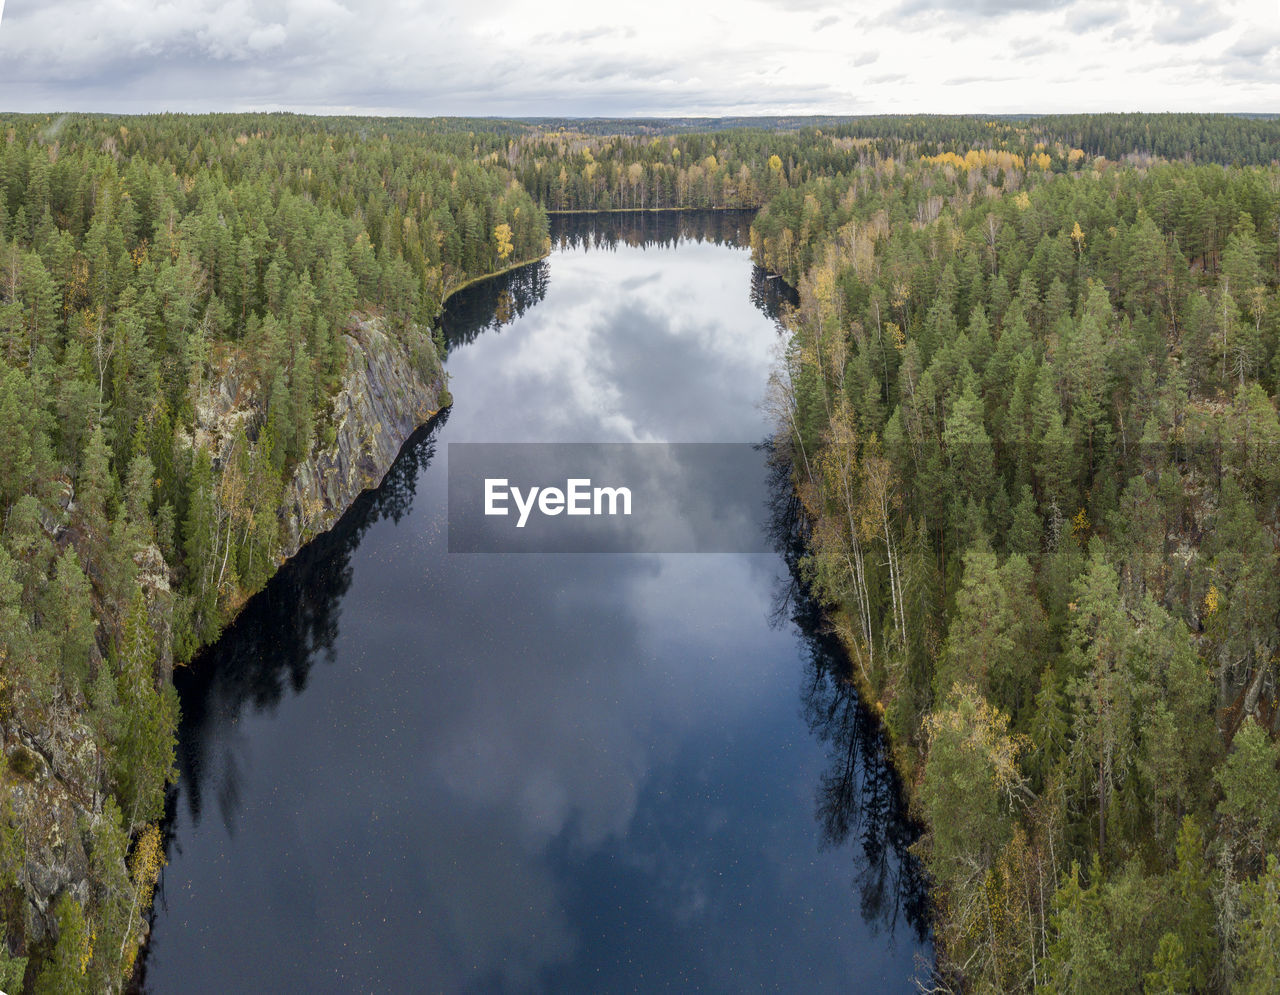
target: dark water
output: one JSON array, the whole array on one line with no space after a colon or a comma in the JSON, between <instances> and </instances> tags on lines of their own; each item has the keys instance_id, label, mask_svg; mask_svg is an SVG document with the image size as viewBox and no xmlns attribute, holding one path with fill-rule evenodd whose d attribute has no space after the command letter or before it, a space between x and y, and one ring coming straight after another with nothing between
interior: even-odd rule
<instances>
[{"instance_id":1,"label":"dark water","mask_svg":"<svg viewBox=\"0 0 1280 995\"><path fill-rule=\"evenodd\" d=\"M769 555L451 555L445 551L446 443L464 441L762 441L769 426L759 405L779 333L774 319L781 288L750 263L743 215L593 219L565 222L551 258L454 298L446 321L455 409L412 438L381 488L364 496L339 525L283 570L214 649L178 677L184 716L168 855L143 982L147 992L356 991L909 990L916 954L924 954L925 897L879 732L841 678L845 668L792 583L786 556L793 545L787 488L780 477L759 498L774 503L777 552Z\"/></svg>"}]
</instances>

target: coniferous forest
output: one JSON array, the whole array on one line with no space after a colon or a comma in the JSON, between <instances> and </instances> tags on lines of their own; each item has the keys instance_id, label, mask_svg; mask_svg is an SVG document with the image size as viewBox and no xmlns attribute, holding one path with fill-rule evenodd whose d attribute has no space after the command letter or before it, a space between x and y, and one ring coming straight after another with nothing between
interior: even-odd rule
<instances>
[{"instance_id":1,"label":"coniferous forest","mask_svg":"<svg viewBox=\"0 0 1280 995\"><path fill-rule=\"evenodd\" d=\"M0 118L0 917L0 990L118 992L131 980L164 856L160 831L179 715L170 674L214 638L280 565L282 497L296 467L334 434L333 405L350 363L346 332L377 321L426 375L439 376L444 342L431 329L446 296L469 281L546 254L549 211L755 208L752 255L800 292L770 399L803 513L807 553L799 567L849 654L850 678L886 725L910 803L926 828L917 849L931 880L937 962L925 986L942 991L1272 992L1280 988L1280 492L1280 124L1228 115L1072 115L1020 118L889 117L711 122L309 118L287 115L101 117L74 115ZM206 410L232 393L238 418L224 446L208 438ZM81 863L50 870L72 838Z\"/></svg>"},{"instance_id":2,"label":"coniferous forest","mask_svg":"<svg viewBox=\"0 0 1280 995\"><path fill-rule=\"evenodd\" d=\"M981 147L872 162L786 190L764 207L753 230L757 255L800 286L790 356L777 381L778 408L793 444L796 483L811 523L806 577L832 609L859 683L883 717L927 833L919 848L934 883L937 988L994 991L1274 991L1279 983L1276 942L1280 913L1278 721L1280 425L1276 410L1280 172L1207 163L1115 162L1069 146L1029 141L1023 148Z\"/></svg>"},{"instance_id":3,"label":"coniferous forest","mask_svg":"<svg viewBox=\"0 0 1280 995\"><path fill-rule=\"evenodd\" d=\"M376 122L323 122L292 117L100 119L13 118L0 125L0 225L4 233L0 314L0 665L0 707L6 746L2 865L8 956L0 970L0 990L18 990L24 973L37 991L117 991L130 977L162 855L158 828L167 784L173 777L177 707L169 673L213 637L275 570L281 541L278 507L293 467L333 430L328 406L346 371L342 334L359 314L376 314L423 370L437 370L440 358L426 329L452 287L547 250L546 216L488 149L505 143L447 128ZM196 413L232 390L241 417L227 449L214 445ZM61 839L82 838L87 867L62 857ZM88 883L77 890L49 869Z\"/></svg>"}]
</instances>

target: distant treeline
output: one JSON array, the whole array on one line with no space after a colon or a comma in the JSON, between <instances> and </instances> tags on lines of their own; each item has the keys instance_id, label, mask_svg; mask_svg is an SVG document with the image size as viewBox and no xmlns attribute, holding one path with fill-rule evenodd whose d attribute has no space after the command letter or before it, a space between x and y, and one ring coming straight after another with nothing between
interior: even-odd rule
<instances>
[{"instance_id":1,"label":"distant treeline","mask_svg":"<svg viewBox=\"0 0 1280 995\"><path fill-rule=\"evenodd\" d=\"M1037 141L1078 147L1089 155L1117 160L1132 154L1208 163L1264 165L1280 160L1280 115L1256 116L1225 114L1176 114L1114 113L1098 114L1003 116L992 117L931 115L862 117L844 120L830 128L835 135L887 142L910 141L937 152L997 145L1015 150Z\"/></svg>"},{"instance_id":2,"label":"distant treeline","mask_svg":"<svg viewBox=\"0 0 1280 995\"><path fill-rule=\"evenodd\" d=\"M798 119L748 119L750 127L690 133L678 128L650 129L642 121L609 123L630 128L612 133L599 122L539 122L508 133L504 155L526 189L548 210L758 207L813 178L846 175L891 158L905 165L924 157L983 156L994 162L1003 154L1010 169L1062 172L1091 168L1099 156L1110 161L1164 159L1228 165L1264 165L1280 160L1280 119L1221 115L1172 115L1120 114L999 118L918 116L830 119L793 129Z\"/></svg>"}]
</instances>

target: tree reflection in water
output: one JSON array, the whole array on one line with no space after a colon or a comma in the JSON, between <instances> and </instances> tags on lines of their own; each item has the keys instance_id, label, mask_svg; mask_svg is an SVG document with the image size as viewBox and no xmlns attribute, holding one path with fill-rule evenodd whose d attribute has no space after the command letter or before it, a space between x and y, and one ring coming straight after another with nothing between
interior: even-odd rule
<instances>
[{"instance_id":1,"label":"tree reflection in water","mask_svg":"<svg viewBox=\"0 0 1280 995\"><path fill-rule=\"evenodd\" d=\"M484 280L460 290L450 298L440 321L447 350L473 342L483 334L500 331L502 327L513 322L545 298L549 282L549 263L545 260L539 260L492 279Z\"/></svg>"},{"instance_id":2,"label":"tree reflection in water","mask_svg":"<svg viewBox=\"0 0 1280 995\"><path fill-rule=\"evenodd\" d=\"M685 212L675 211L592 213L590 227L583 226L578 215L553 215L551 219L552 246L559 249L588 250L615 250L621 245L643 248L673 248L683 241L706 242L721 246L742 247L748 245L750 226L756 212L747 210Z\"/></svg>"},{"instance_id":3,"label":"tree reflection in water","mask_svg":"<svg viewBox=\"0 0 1280 995\"><path fill-rule=\"evenodd\" d=\"M353 581L352 555L371 526L385 518L398 522L410 511L419 475L435 458L437 434L447 418L447 411L412 436L380 487L361 496L333 531L316 539L280 570L205 658L175 674L183 710L177 756L182 781L169 793L168 846L171 856L180 852L179 807L194 826L206 814L211 796L228 834L233 834L248 762L236 725L250 713L273 714L285 699L304 690L316 660L334 661L341 605ZM797 582L803 534L787 466L777 466L770 494L774 545L787 564L788 583L775 597L775 624L796 625L804 644L802 713L812 734L827 749L827 767L818 780L816 815L826 845L835 848L857 840L858 852L850 853L862 916L873 931L894 935L902 922L921 943L928 935L927 893L920 865L908 851L919 830L907 820L878 719L860 704L842 649L825 628L820 609ZM544 260L468 288L453 297L441 325L448 346L469 343L526 313L546 297L551 269ZM569 225L555 235L567 246L585 238L605 252L619 244L669 244L688 239L742 246L751 215L726 212L717 216L653 215L590 226L593 235L572 234ZM793 290L758 267L751 272L750 300L777 324L795 301ZM155 906L159 915L166 906L162 885ZM134 981L145 986L145 972Z\"/></svg>"},{"instance_id":4,"label":"tree reflection in water","mask_svg":"<svg viewBox=\"0 0 1280 995\"><path fill-rule=\"evenodd\" d=\"M245 708L271 715L289 690L298 695L306 688L310 670L319 658L332 663L341 602L352 581L350 558L368 528L384 518L399 522L412 506L419 472L435 458L436 435L449 416L446 409L410 437L379 488L362 493L334 528L308 544L273 577L264 590L252 599L218 642L189 666L175 670L174 680L180 695L183 716L177 746L177 760L189 815L198 824L204 805L204 774L216 770L220 776L215 788L219 813L230 835L234 832L234 816L239 796L239 760L233 743L216 734L216 730L230 728ZM206 749L220 749L217 763L207 763ZM177 795L177 787L170 790L171 814ZM216 654L217 666L209 665L207 655Z\"/></svg>"},{"instance_id":5,"label":"tree reflection in water","mask_svg":"<svg viewBox=\"0 0 1280 995\"><path fill-rule=\"evenodd\" d=\"M242 760L237 741L226 735L246 709L271 715L288 694L304 692L311 669L318 660L334 661L333 645L339 631L339 606L352 581L351 555L370 526L386 518L399 523L412 507L419 473L436 455L436 436L449 417L447 408L408 438L379 488L362 493L332 530L315 538L273 576L264 589L252 598L222 637L187 666L175 669L174 679L183 711L175 750L180 779L166 794L166 816L162 826L166 855L181 854L176 815L182 797L193 825L202 820L207 775L217 772L214 790L219 816L229 836L234 836L242 776ZM167 907L162 873L150 917L152 924ZM131 991L146 991L147 960L144 956L131 983Z\"/></svg>"},{"instance_id":6,"label":"tree reflection in water","mask_svg":"<svg viewBox=\"0 0 1280 995\"><path fill-rule=\"evenodd\" d=\"M802 697L803 714L809 729L827 748L828 766L819 779L815 812L827 847L841 847L856 837L862 856L854 861L862 918L875 933L883 928L893 934L901 920L922 944L928 939L930 911L927 880L922 865L909 848L920 836L920 827L907 815L901 783L890 761L887 738L878 718L863 704L851 677L851 664L837 638L831 632L820 606L800 581L798 565L804 553L804 522L791 480L791 467L769 442L765 447L771 450L771 539L788 566L788 575L774 595L773 624L794 624L804 639L807 676Z\"/></svg>"}]
</instances>

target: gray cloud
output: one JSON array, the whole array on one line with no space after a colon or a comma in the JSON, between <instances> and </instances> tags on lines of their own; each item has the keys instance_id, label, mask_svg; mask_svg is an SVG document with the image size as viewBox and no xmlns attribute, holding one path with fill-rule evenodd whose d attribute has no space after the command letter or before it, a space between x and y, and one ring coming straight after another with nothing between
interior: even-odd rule
<instances>
[{"instance_id":1,"label":"gray cloud","mask_svg":"<svg viewBox=\"0 0 1280 995\"><path fill-rule=\"evenodd\" d=\"M38 64L47 72L73 67L86 69L123 62L159 58L182 58L220 62L249 62L288 46L294 50L331 39L357 22L356 14L336 0L279 0L256 4L243 0L195 0L182 4L141 0L125 5L125 10L87 0L70 0L55 4L16 3L9 6L2 43L8 60Z\"/></svg>"},{"instance_id":2,"label":"gray cloud","mask_svg":"<svg viewBox=\"0 0 1280 995\"><path fill-rule=\"evenodd\" d=\"M907 17L925 13L943 13L966 18L991 18L1025 12L1040 13L1054 11L1070 5L1075 0L905 0L887 17Z\"/></svg>"},{"instance_id":3,"label":"gray cloud","mask_svg":"<svg viewBox=\"0 0 1280 995\"><path fill-rule=\"evenodd\" d=\"M1075 6L1068 11L1064 22L1067 29L1075 34L1084 34L1104 28L1116 26L1127 18L1127 8L1121 4L1109 3L1082 3Z\"/></svg>"},{"instance_id":4,"label":"gray cloud","mask_svg":"<svg viewBox=\"0 0 1280 995\"><path fill-rule=\"evenodd\" d=\"M1211 3L1191 2L1181 6L1173 5L1171 16L1161 17L1151 34L1158 43L1178 45L1195 43L1218 33L1232 26L1220 9Z\"/></svg>"},{"instance_id":5,"label":"gray cloud","mask_svg":"<svg viewBox=\"0 0 1280 995\"><path fill-rule=\"evenodd\" d=\"M759 0L766 6L790 12L808 12L832 9L836 8L839 4L834 4L829 0Z\"/></svg>"},{"instance_id":6,"label":"gray cloud","mask_svg":"<svg viewBox=\"0 0 1280 995\"><path fill-rule=\"evenodd\" d=\"M1041 55L1053 50L1054 44L1046 38L1039 36L1031 36L1013 40L1010 46L1016 58L1021 59L1026 59Z\"/></svg>"},{"instance_id":7,"label":"gray cloud","mask_svg":"<svg viewBox=\"0 0 1280 995\"><path fill-rule=\"evenodd\" d=\"M1216 78L1215 82L1254 87L1261 85L1273 85L1280 81L1280 32L1266 29L1253 30L1247 29L1211 64Z\"/></svg>"},{"instance_id":8,"label":"gray cloud","mask_svg":"<svg viewBox=\"0 0 1280 995\"><path fill-rule=\"evenodd\" d=\"M1280 33L1273 31L1265 31L1247 30L1234 45L1229 48L1225 53L1228 57L1248 61L1256 61L1264 59L1276 53L1280 48Z\"/></svg>"},{"instance_id":9,"label":"gray cloud","mask_svg":"<svg viewBox=\"0 0 1280 995\"><path fill-rule=\"evenodd\" d=\"M968 75L970 76L957 77L946 79L943 83L944 86L964 86L974 84L980 84L1006 82L1016 79L1016 77L1006 75L996 76Z\"/></svg>"},{"instance_id":10,"label":"gray cloud","mask_svg":"<svg viewBox=\"0 0 1280 995\"><path fill-rule=\"evenodd\" d=\"M542 34L535 36L532 40L534 44L573 45L580 45L612 38L627 39L634 38L636 32L631 28L599 26L593 28Z\"/></svg>"},{"instance_id":11,"label":"gray cloud","mask_svg":"<svg viewBox=\"0 0 1280 995\"><path fill-rule=\"evenodd\" d=\"M500 35L501 6L472 15L455 0L409 3L398 0L368 0L357 7L351 0L188 0L121 0L116 6L85 0L46 4L11 2L0 38L0 87L9 109L52 110L70 108L106 111L279 109L402 114L609 115L672 113L775 113L781 108L847 105L845 92L828 85L802 85L781 80L764 89L746 84L761 54L779 55L776 46L735 47L696 59L680 58L669 49L636 43L636 27L576 25L567 17L547 16L548 30L529 41Z\"/></svg>"},{"instance_id":12,"label":"gray cloud","mask_svg":"<svg viewBox=\"0 0 1280 995\"><path fill-rule=\"evenodd\" d=\"M1253 33L1245 35L1204 0L1165 0L1153 29L1117 0L886 0L857 12L825 0L755 0L769 9L769 38L738 8L655 4L641 15L591 20L552 0L534 17L514 0L470 5L457 0L60 0L11 0L0 33L0 90L6 110L180 111L289 109L324 113L626 116L884 112L914 97L905 90L884 90L877 101L854 102L848 89L873 62L903 70L866 80L870 84L941 78L954 53L955 66L981 67L1012 54L1018 107L991 106L990 110L1069 109L1081 99L1081 85L1055 86L1040 57L1126 36L1133 58L1122 65L1108 59L1101 81L1104 104L1137 89L1150 110L1178 105L1257 110L1274 106L1275 95L1247 85L1249 69L1272 51ZM1134 79L1134 67L1166 45L1184 44L1229 28L1238 40L1229 51L1188 65L1178 93ZM1041 37L1011 37L1012 17L1052 13L1065 31L1045 20ZM1232 86L1209 94L1189 87L1193 69ZM964 103L962 89L950 89L931 109L946 111ZM1268 61L1254 83L1271 85Z\"/></svg>"}]
</instances>

